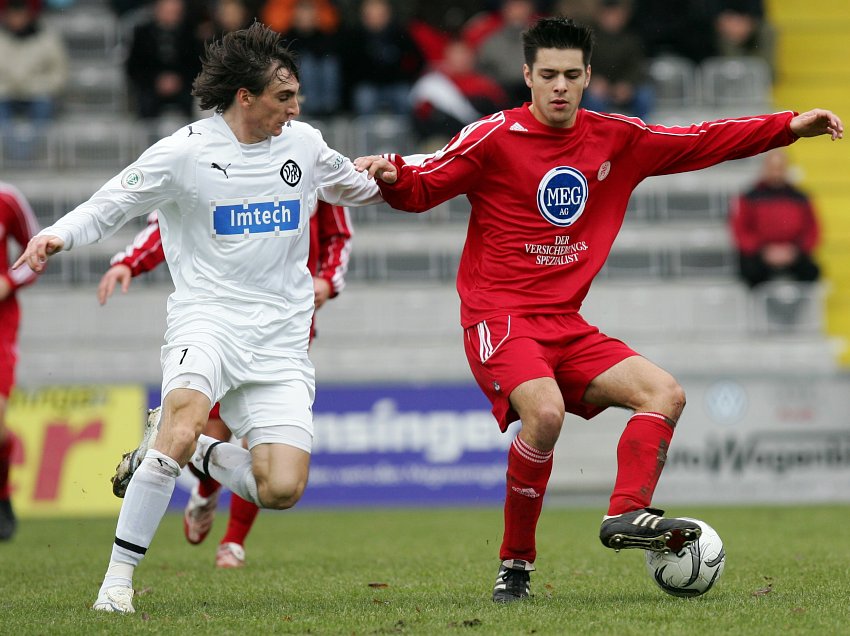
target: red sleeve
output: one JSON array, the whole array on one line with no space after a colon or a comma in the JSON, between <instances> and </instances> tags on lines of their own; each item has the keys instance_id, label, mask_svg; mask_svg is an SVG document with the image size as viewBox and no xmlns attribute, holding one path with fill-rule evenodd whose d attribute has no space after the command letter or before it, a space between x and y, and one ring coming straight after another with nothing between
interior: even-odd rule
<instances>
[{"instance_id":1,"label":"red sleeve","mask_svg":"<svg viewBox=\"0 0 850 636\"><path fill-rule=\"evenodd\" d=\"M739 251L749 255L756 253L759 249L760 245L760 239L748 222L751 217L748 198L744 195L738 197L733 201L730 212L730 225L734 241Z\"/></svg>"},{"instance_id":2,"label":"red sleeve","mask_svg":"<svg viewBox=\"0 0 850 636\"><path fill-rule=\"evenodd\" d=\"M698 170L726 161L755 155L773 148L791 144L799 138L790 130L790 121L797 113L789 111L770 115L763 115L734 119L725 119L683 127L649 126L637 119L606 115L613 118L628 121L638 129L634 139L633 152L640 171L644 177Z\"/></svg>"},{"instance_id":3,"label":"red sleeve","mask_svg":"<svg viewBox=\"0 0 850 636\"><path fill-rule=\"evenodd\" d=\"M34 213L25 197L15 188L6 184L0 184L0 205L7 208L6 218L7 232L21 248L25 248L31 238L39 231L38 224ZM10 264L4 263L2 273L9 283L11 291L30 284L36 280L37 276L28 266L24 265L15 270L7 269Z\"/></svg>"},{"instance_id":4,"label":"red sleeve","mask_svg":"<svg viewBox=\"0 0 850 636\"><path fill-rule=\"evenodd\" d=\"M472 189L476 180L487 166L487 138L505 123L504 113L500 112L464 127L443 149L427 156L418 164L407 163L400 155L383 155L398 168L398 180L393 184L386 184L378 178L377 182L384 200L393 208L414 212L426 211L441 203Z\"/></svg>"},{"instance_id":5,"label":"red sleeve","mask_svg":"<svg viewBox=\"0 0 850 636\"><path fill-rule=\"evenodd\" d=\"M352 229L348 209L342 206L332 205L323 201L319 201L315 215L316 222L314 227L318 235L316 259L311 259L317 262L316 275L326 279L331 287L331 297L336 297L345 287L345 275L348 268L351 246Z\"/></svg>"},{"instance_id":6,"label":"red sleeve","mask_svg":"<svg viewBox=\"0 0 850 636\"><path fill-rule=\"evenodd\" d=\"M123 251L113 256L110 262L112 266L122 264L130 268L132 278L155 268L165 260L157 217L155 211L148 217L148 224L134 239L133 243Z\"/></svg>"}]
</instances>

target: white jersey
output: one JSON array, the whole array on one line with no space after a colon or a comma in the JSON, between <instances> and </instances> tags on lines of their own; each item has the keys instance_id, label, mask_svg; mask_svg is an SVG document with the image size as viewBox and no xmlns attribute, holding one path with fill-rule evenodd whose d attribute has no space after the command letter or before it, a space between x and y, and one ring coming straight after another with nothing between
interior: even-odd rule
<instances>
[{"instance_id":1,"label":"white jersey","mask_svg":"<svg viewBox=\"0 0 850 636\"><path fill-rule=\"evenodd\" d=\"M317 129L295 120L285 126L281 135L253 144L241 144L219 114L187 126L150 147L137 161L107 183L86 202L40 233L62 237L66 250L95 242L113 233L128 220L158 208L164 251L175 287L168 303L167 344L191 334L207 333L217 339L238 342L241 347L278 355L306 356L314 300L313 281L308 269L310 211L315 208L318 189L327 203L357 206L381 201L376 183L356 171L349 160L328 147Z\"/></svg>"}]
</instances>

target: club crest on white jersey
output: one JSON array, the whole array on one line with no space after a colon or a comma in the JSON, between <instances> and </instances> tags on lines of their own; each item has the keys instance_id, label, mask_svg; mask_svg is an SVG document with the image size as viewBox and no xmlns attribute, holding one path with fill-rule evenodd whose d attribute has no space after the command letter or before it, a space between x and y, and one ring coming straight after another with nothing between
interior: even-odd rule
<instances>
[{"instance_id":1,"label":"club crest on white jersey","mask_svg":"<svg viewBox=\"0 0 850 636\"><path fill-rule=\"evenodd\" d=\"M561 227L568 227L575 223L584 211L588 196L588 182L580 171L568 166L560 166L552 169L542 178L538 187L537 198L538 209L544 218L554 225Z\"/></svg>"},{"instance_id":2,"label":"club crest on white jersey","mask_svg":"<svg viewBox=\"0 0 850 636\"><path fill-rule=\"evenodd\" d=\"M299 195L252 199L229 199L210 202L210 212L211 234L214 239L253 239L296 235L300 233L301 217L301 201Z\"/></svg>"}]
</instances>

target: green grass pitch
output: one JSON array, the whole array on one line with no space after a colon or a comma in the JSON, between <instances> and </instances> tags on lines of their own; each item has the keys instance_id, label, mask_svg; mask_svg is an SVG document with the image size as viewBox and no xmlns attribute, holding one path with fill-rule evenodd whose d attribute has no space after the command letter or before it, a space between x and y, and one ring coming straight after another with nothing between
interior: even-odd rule
<instances>
[{"instance_id":1,"label":"green grass pitch","mask_svg":"<svg viewBox=\"0 0 850 636\"><path fill-rule=\"evenodd\" d=\"M722 535L727 552L726 570L715 588L701 598L671 598L655 587L645 570L642 551L611 552L600 545L597 535L602 509L545 508L538 530L538 571L532 576L532 600L504 606L491 603L490 595L498 566L497 554L501 532L501 510L494 508L387 510L300 510L262 513L247 543L248 565L243 570L217 571L213 566L215 548L226 522L221 514L205 544L193 547L184 541L180 516L168 514L135 577L137 613L127 617L90 611L106 565L115 526L115 519L23 520L13 541L0 544L0 634L29 634L498 634L702 635L737 634L743 635L850 634L850 544L847 540L850 506L678 508L673 513L705 519Z\"/></svg>"}]
</instances>

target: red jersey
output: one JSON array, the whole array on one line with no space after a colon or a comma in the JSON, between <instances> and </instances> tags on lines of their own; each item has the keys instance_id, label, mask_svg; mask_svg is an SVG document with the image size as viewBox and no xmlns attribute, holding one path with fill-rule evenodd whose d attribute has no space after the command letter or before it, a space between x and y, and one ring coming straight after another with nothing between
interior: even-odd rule
<instances>
[{"instance_id":1,"label":"red jersey","mask_svg":"<svg viewBox=\"0 0 850 636\"><path fill-rule=\"evenodd\" d=\"M311 241L308 267L312 275L326 279L331 287L331 298L343 290L350 256L352 230L348 210L342 206L335 206L319 200L318 204L311 217L310 222ZM152 270L165 260L156 213L149 214L147 227L140 232L126 250L115 255L111 260L111 265L123 264L130 268L133 277Z\"/></svg>"},{"instance_id":2,"label":"red jersey","mask_svg":"<svg viewBox=\"0 0 850 636\"><path fill-rule=\"evenodd\" d=\"M399 155L386 155L398 168L399 179L392 185L377 181L385 200L395 208L420 213L463 193L471 202L471 216L456 283L461 300L461 321L464 328L499 315L556 314L578 312L594 278L603 266L622 224L629 199L635 187L646 177L694 170L790 144L797 139L788 126L794 114L790 112L708 122L685 127L650 126L634 118L579 109L573 128L552 128L537 121L527 105L497 113L468 125L441 150L424 158L420 165L407 164Z\"/></svg>"},{"instance_id":3,"label":"red jersey","mask_svg":"<svg viewBox=\"0 0 850 636\"><path fill-rule=\"evenodd\" d=\"M819 225L810 200L802 191L790 185L772 187L764 183L758 183L754 188L735 200L731 208L730 222L735 242L740 251L748 255L756 254L768 244L775 243L790 243L796 245L803 253L810 254L816 246L819 238Z\"/></svg>"},{"instance_id":4,"label":"red jersey","mask_svg":"<svg viewBox=\"0 0 850 636\"><path fill-rule=\"evenodd\" d=\"M33 282L37 276L26 264L15 270L10 269L9 241L13 239L22 249L39 230L36 218L28 202L18 190L9 184L0 182L0 274L10 285L11 293L4 299L0 300L0 321L2 321L5 333L8 326L14 333L17 328L19 312L15 290Z\"/></svg>"}]
</instances>

